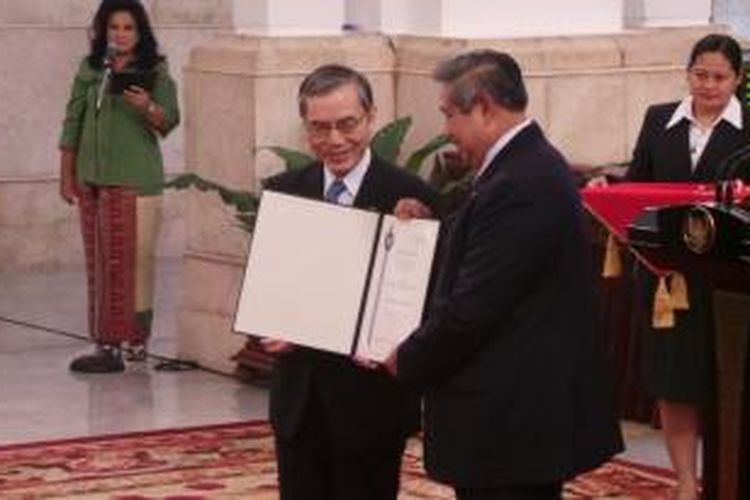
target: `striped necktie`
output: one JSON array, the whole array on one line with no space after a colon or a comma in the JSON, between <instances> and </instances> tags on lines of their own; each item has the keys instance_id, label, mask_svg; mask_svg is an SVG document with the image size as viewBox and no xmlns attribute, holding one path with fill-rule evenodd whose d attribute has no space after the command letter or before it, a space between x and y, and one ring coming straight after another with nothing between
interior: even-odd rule
<instances>
[{"instance_id":1,"label":"striped necktie","mask_svg":"<svg viewBox=\"0 0 750 500\"><path fill-rule=\"evenodd\" d=\"M340 195L347 190L346 185L340 179L336 179L329 187L326 192L324 196L325 201L331 203L338 204Z\"/></svg>"}]
</instances>

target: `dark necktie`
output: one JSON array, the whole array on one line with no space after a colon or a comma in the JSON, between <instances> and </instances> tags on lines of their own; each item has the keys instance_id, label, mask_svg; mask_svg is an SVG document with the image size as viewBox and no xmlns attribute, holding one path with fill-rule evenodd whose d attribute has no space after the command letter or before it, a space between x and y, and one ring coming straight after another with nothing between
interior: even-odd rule
<instances>
[{"instance_id":1,"label":"dark necktie","mask_svg":"<svg viewBox=\"0 0 750 500\"><path fill-rule=\"evenodd\" d=\"M329 187L326 192L324 196L325 201L331 203L338 204L340 195L347 190L346 185L340 179L336 179Z\"/></svg>"}]
</instances>

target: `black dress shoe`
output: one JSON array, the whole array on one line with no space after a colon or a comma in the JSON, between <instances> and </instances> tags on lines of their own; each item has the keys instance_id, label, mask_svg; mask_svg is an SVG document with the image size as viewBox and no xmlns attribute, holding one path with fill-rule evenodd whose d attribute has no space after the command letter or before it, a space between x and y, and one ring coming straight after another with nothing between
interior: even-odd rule
<instances>
[{"instance_id":1,"label":"black dress shoe","mask_svg":"<svg viewBox=\"0 0 750 500\"><path fill-rule=\"evenodd\" d=\"M122 372L125 368L120 349L108 346L97 346L96 352L78 357L73 360L69 367L71 371L83 373L109 373Z\"/></svg>"}]
</instances>

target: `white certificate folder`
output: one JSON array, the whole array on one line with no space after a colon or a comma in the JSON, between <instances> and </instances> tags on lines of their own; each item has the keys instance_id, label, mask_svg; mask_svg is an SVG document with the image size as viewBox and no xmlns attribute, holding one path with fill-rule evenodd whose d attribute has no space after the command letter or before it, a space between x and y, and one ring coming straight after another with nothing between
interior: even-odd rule
<instances>
[{"instance_id":1,"label":"white certificate folder","mask_svg":"<svg viewBox=\"0 0 750 500\"><path fill-rule=\"evenodd\" d=\"M426 220L400 221L393 216L303 198L265 190L262 196L233 328L239 332L283 340L296 344L346 355L356 355L382 362L399 342L419 325L422 316L439 228L438 221Z\"/></svg>"}]
</instances>

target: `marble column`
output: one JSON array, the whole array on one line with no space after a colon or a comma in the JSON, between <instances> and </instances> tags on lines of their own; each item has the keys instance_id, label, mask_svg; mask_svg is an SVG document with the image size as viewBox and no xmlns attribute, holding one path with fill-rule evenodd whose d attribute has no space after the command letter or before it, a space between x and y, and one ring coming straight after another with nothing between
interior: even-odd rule
<instances>
[{"instance_id":1,"label":"marble column","mask_svg":"<svg viewBox=\"0 0 750 500\"><path fill-rule=\"evenodd\" d=\"M569 0L561 3L545 0L529 0L520 3L512 0L495 0L491 2L480 0L347 0L348 21L366 31L379 31L391 34L413 34L431 36L471 38L500 38L607 33L621 32L623 25L623 0Z\"/></svg>"},{"instance_id":2,"label":"marble column","mask_svg":"<svg viewBox=\"0 0 750 500\"><path fill-rule=\"evenodd\" d=\"M629 27L668 27L685 26L706 25L710 23L712 18L712 0L625 0L625 24Z\"/></svg>"},{"instance_id":3,"label":"marble column","mask_svg":"<svg viewBox=\"0 0 750 500\"><path fill-rule=\"evenodd\" d=\"M750 43L750 3L746 0L715 0L713 8L713 18L714 22L728 25L734 34L745 41L746 43Z\"/></svg>"},{"instance_id":4,"label":"marble column","mask_svg":"<svg viewBox=\"0 0 750 500\"><path fill-rule=\"evenodd\" d=\"M235 28L238 33L269 36L328 35L340 33L344 24L345 0L233 0L233 13Z\"/></svg>"}]
</instances>

